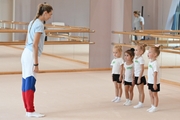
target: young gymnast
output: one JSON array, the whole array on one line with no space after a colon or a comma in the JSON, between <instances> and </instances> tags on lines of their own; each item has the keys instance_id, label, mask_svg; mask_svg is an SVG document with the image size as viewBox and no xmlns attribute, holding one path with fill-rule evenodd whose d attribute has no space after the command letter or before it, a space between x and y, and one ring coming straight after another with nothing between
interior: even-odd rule
<instances>
[{"instance_id":1,"label":"young gymnast","mask_svg":"<svg viewBox=\"0 0 180 120\"><path fill-rule=\"evenodd\" d=\"M148 54L148 59L149 57L150 61L148 65L148 85L149 93L151 101L151 107L148 109L146 110L149 112L153 112L157 111L158 104L159 102L158 93L160 90L160 83L159 70L159 66L157 60L158 55L159 57L160 51L160 46L158 45L159 46L150 47Z\"/></svg>"},{"instance_id":2,"label":"young gymnast","mask_svg":"<svg viewBox=\"0 0 180 120\"><path fill-rule=\"evenodd\" d=\"M133 63L134 53L134 48L132 48L126 51L125 52L125 61L123 69L123 74L124 84L125 92L126 102L123 104L127 106L132 104L131 103L131 102L133 98L133 94L134 80L134 67Z\"/></svg>"},{"instance_id":3,"label":"young gymnast","mask_svg":"<svg viewBox=\"0 0 180 120\"><path fill-rule=\"evenodd\" d=\"M134 63L134 71L135 79L135 83L137 86L139 94L139 103L133 107L135 108L139 108L143 107L143 105L145 97L144 89L144 85L146 85L146 79L144 75L144 64L145 62L143 57L141 56L144 54L145 50L146 44L138 44L137 46L136 44L135 51L135 57L133 61Z\"/></svg>"},{"instance_id":4,"label":"young gymnast","mask_svg":"<svg viewBox=\"0 0 180 120\"><path fill-rule=\"evenodd\" d=\"M111 63L112 69L112 79L114 83L115 89L115 98L111 101L114 102L120 102L122 94L122 83L121 85L122 81L123 64L124 62L122 58L121 59L122 47L118 45L115 45L113 48L113 54L115 58L113 59Z\"/></svg>"}]
</instances>

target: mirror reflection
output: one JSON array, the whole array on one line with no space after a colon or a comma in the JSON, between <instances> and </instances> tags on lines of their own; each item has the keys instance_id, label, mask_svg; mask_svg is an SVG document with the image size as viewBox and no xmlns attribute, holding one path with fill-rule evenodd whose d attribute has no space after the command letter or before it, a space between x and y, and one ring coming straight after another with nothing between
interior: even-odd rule
<instances>
[{"instance_id":1,"label":"mirror reflection","mask_svg":"<svg viewBox=\"0 0 180 120\"><path fill-rule=\"evenodd\" d=\"M162 79L177 81L178 79L174 76L178 75L176 71L178 71L180 67L180 58L179 54L180 40L179 35L178 37L180 30L179 26L180 22L179 20L180 8L180 1L178 0L133 0L133 10L132 15L133 17L132 22L133 24L132 29L135 30L138 28L137 30L144 30L144 32L139 32L146 34L146 36L140 35L134 35L132 36L132 40L142 44L154 45L155 44L161 44L163 49L158 59L161 65L162 76L161 74ZM144 56L146 63L146 67L149 61L147 55L148 49L144 55ZM178 30L176 31L169 31L171 30ZM162 35L166 35L167 37L162 36ZM141 17L143 17L144 21L143 20ZM139 21L139 23L135 22ZM143 25L144 22L144 26Z\"/></svg>"},{"instance_id":2,"label":"mirror reflection","mask_svg":"<svg viewBox=\"0 0 180 120\"><path fill-rule=\"evenodd\" d=\"M68 0L62 0L56 1L46 0L47 3L51 4L56 11L58 9L59 12L54 12L51 20L50 20L45 23L45 30L55 30L57 29L66 31L65 32L47 32L47 36L45 40L45 44L42 56L40 60L41 65L40 66L41 71L63 70L86 69L89 67L89 44L95 44L90 42L89 37L89 33L92 32L89 28L89 0L78 0L74 1ZM27 26L29 21L33 19L35 14L37 5L42 2L41 0L31 1L27 1L18 0L14 1L7 1L7 6L3 7L7 12L12 13L7 15L3 15L0 22L0 26L1 30L6 30L10 29L17 30L27 30ZM19 33L0 33L0 39L1 43L0 48L3 52L1 52L1 61L0 65L4 68L0 72L20 72L21 70L20 58L22 51L24 47L24 43L26 36L26 32L22 31ZM32 6L25 6L29 4ZM13 62L10 61L13 59ZM26 9L25 11L22 9ZM71 32L67 32L70 30ZM73 10L73 15L72 13Z\"/></svg>"}]
</instances>

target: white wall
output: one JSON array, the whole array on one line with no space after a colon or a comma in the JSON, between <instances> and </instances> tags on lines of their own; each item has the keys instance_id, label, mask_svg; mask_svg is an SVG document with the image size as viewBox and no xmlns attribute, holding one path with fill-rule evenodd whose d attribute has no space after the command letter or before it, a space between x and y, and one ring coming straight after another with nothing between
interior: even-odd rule
<instances>
[{"instance_id":1,"label":"white wall","mask_svg":"<svg viewBox=\"0 0 180 120\"><path fill-rule=\"evenodd\" d=\"M12 21L13 13L13 8L12 10L13 6L13 0L0 0L0 10L1 8L0 13L0 20L5 20ZM11 41L12 39L12 34L6 33L0 33L0 41ZM2 25L1 23L0 25Z\"/></svg>"},{"instance_id":2,"label":"white wall","mask_svg":"<svg viewBox=\"0 0 180 120\"><path fill-rule=\"evenodd\" d=\"M32 20L36 15L37 10L37 6L41 3L47 2L48 4L52 5L53 9L53 15L51 19L47 21L47 23L56 22L64 22L66 25L75 26L89 27L89 8L90 0L15 0L15 15L14 20L17 21L28 22ZM25 39L25 35L20 34L16 34L15 40L16 39Z\"/></svg>"},{"instance_id":3,"label":"white wall","mask_svg":"<svg viewBox=\"0 0 180 120\"><path fill-rule=\"evenodd\" d=\"M158 0L158 29L165 29L170 30L172 26L173 18L173 16L175 12L177 5L178 5L180 0Z\"/></svg>"},{"instance_id":4,"label":"white wall","mask_svg":"<svg viewBox=\"0 0 180 120\"><path fill-rule=\"evenodd\" d=\"M54 9L52 18L48 21L47 22L47 23L54 22L64 22L68 25L74 26L72 25L81 26L89 27L89 0L15 0L16 2L16 9L15 15L16 13L15 20L19 21L28 22L34 18L36 14L37 10L37 6L41 3L47 2L48 4L52 5L53 9Z\"/></svg>"},{"instance_id":5,"label":"white wall","mask_svg":"<svg viewBox=\"0 0 180 120\"><path fill-rule=\"evenodd\" d=\"M172 0L158 0L158 29L163 29L161 30L165 29L165 28L167 21L168 16L171 4L172 4Z\"/></svg>"},{"instance_id":6,"label":"white wall","mask_svg":"<svg viewBox=\"0 0 180 120\"><path fill-rule=\"evenodd\" d=\"M111 43L128 43L129 39L127 35L125 36L121 35L119 39L119 34L112 34L112 31L130 31L132 26L131 22L132 16L129 14L132 14L132 1L130 0L91 0L90 13L90 28L95 29L95 33L91 34L90 37L91 41L95 42L95 44L90 46L89 68L108 68L110 67L110 63L112 59L112 47L113 47ZM101 14L104 13L106 14Z\"/></svg>"},{"instance_id":7,"label":"white wall","mask_svg":"<svg viewBox=\"0 0 180 120\"><path fill-rule=\"evenodd\" d=\"M96 43L92 45L90 45L89 56L89 67L92 68L109 68L110 64L110 55L111 51L110 47L111 43L111 1L113 0L91 0L90 5L90 28L95 30L95 33L91 34L90 35L91 42L92 41Z\"/></svg>"},{"instance_id":8,"label":"white wall","mask_svg":"<svg viewBox=\"0 0 180 120\"><path fill-rule=\"evenodd\" d=\"M167 19L166 17L167 20L165 25L165 29L166 29L170 30L172 26L173 20L173 15L175 14L176 8L179 4L180 0L170 0L166 1L167 3L164 9L169 10L169 12L167 11L166 15ZM169 3L170 2L172 3ZM170 9L167 9L168 8Z\"/></svg>"}]
</instances>

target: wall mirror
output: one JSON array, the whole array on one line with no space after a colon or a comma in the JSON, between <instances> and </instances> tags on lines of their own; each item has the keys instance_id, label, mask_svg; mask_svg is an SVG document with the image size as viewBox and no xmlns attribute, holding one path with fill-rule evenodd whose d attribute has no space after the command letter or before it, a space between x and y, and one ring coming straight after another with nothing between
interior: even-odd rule
<instances>
[{"instance_id":1,"label":"wall mirror","mask_svg":"<svg viewBox=\"0 0 180 120\"><path fill-rule=\"evenodd\" d=\"M1 15L0 20L1 20L0 25L1 29L15 28L20 29L27 29L27 25L17 25L15 26L8 23L10 21L28 22L34 18L36 14L37 6L39 3L43 3L45 2L52 5L54 10L53 16L50 20L46 22L46 25L51 24L64 26L69 27L73 27L74 29L78 29L78 27L82 27L89 28L89 8L90 0L74 0L76 1L68 0L45 0L47 1L41 0L10 0L4 1L6 0L0 0L1 4L1 8L5 9L9 14L5 14ZM40 59L40 67L41 71L54 71L82 69L89 69L89 43L80 44L74 42L78 41L85 41L89 42L89 32L66 32L64 33L55 33L47 35L47 42L60 41L75 41L71 44L67 43L61 44L53 43L55 44L45 44L43 53ZM0 45L1 54L0 52L1 60L0 64L1 68L0 72L5 73L17 73L21 71L21 65L20 61L21 55L24 45L22 44L16 45L9 44L5 45ZM0 42L20 42L25 40L26 33L0 33ZM56 29L54 28L47 28L50 29ZM66 38L70 35L71 37ZM59 35L60 37L56 37Z\"/></svg>"},{"instance_id":2,"label":"wall mirror","mask_svg":"<svg viewBox=\"0 0 180 120\"><path fill-rule=\"evenodd\" d=\"M152 1L146 0L133 0L133 11L140 11L141 15L143 16L145 21L144 30L147 31L147 34L151 34L160 35L157 37L152 37L147 35L144 41L140 39L140 43L154 44L155 43L163 45L164 49L161 53L158 59L159 59L160 64L162 69L161 70L161 78L165 80L170 80L177 83L178 79L176 76L178 76L178 72L180 67L180 49L179 24L180 24L179 17L180 2L177 0L150 0ZM146 63L146 67L148 62L147 54L148 50L144 55L144 56ZM164 37L163 35L172 36L170 37ZM168 31L173 30L173 33ZM134 19L134 17L133 16L132 23Z\"/></svg>"}]
</instances>

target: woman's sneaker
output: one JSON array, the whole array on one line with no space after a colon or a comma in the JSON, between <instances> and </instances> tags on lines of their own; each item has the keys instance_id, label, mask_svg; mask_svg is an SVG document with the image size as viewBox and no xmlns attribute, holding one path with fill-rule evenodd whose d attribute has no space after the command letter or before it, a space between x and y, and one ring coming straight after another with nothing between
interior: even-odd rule
<instances>
[{"instance_id":1,"label":"woman's sneaker","mask_svg":"<svg viewBox=\"0 0 180 120\"><path fill-rule=\"evenodd\" d=\"M40 117L44 117L45 115L39 113L33 112L27 112L26 115L28 117L34 117L39 118Z\"/></svg>"}]
</instances>

